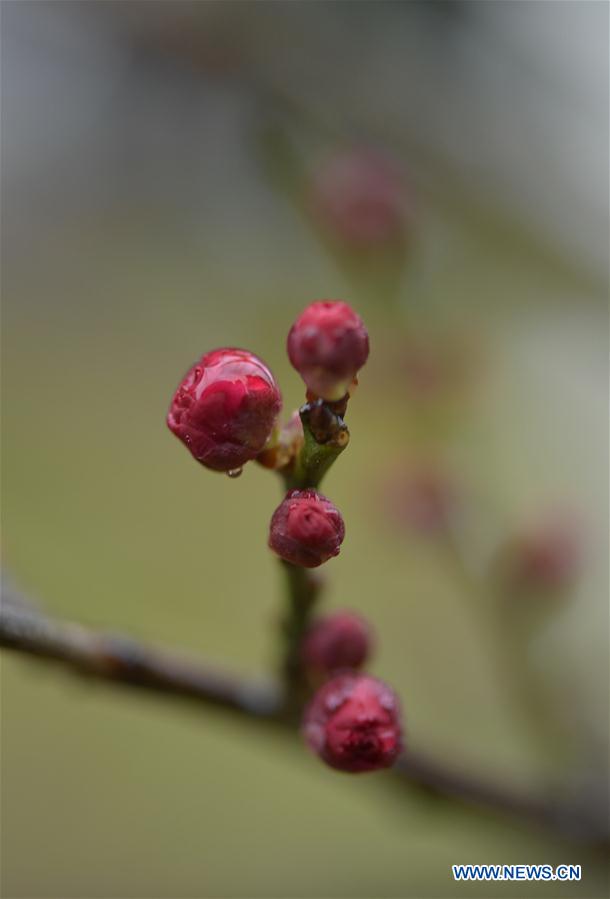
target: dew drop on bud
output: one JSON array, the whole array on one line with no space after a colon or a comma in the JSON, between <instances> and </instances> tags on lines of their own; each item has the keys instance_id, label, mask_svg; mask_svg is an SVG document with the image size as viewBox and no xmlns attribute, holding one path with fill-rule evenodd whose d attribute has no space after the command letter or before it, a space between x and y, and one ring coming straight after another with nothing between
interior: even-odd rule
<instances>
[{"instance_id":1,"label":"dew drop on bud","mask_svg":"<svg viewBox=\"0 0 610 899\"><path fill-rule=\"evenodd\" d=\"M227 471L226 473L229 478L234 479L240 477L243 471L243 470L242 466L238 468L232 469Z\"/></svg>"}]
</instances>

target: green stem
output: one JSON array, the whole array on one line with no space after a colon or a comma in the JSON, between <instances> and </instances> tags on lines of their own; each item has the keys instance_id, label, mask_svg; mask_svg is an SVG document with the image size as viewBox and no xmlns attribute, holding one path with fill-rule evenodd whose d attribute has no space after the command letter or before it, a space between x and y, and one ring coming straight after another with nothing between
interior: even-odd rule
<instances>
[{"instance_id":1,"label":"green stem","mask_svg":"<svg viewBox=\"0 0 610 899\"><path fill-rule=\"evenodd\" d=\"M285 473L285 480L287 489L317 488L334 462L349 443L349 431L340 413L345 411L346 401L337 404L329 403L321 399L303 406L299 411L303 429L304 438L302 446L290 470Z\"/></svg>"},{"instance_id":2,"label":"green stem","mask_svg":"<svg viewBox=\"0 0 610 899\"><path fill-rule=\"evenodd\" d=\"M282 472L287 490L317 488L325 474L349 442L349 432L342 417L347 404L346 400L336 404L317 400L304 406L299 410L304 434L303 444L291 467ZM312 570L281 561L286 580L287 610L282 626L284 645L282 673L286 688L286 716L291 717L299 716L309 693L309 685L300 658L301 644L321 588L321 583Z\"/></svg>"},{"instance_id":3,"label":"green stem","mask_svg":"<svg viewBox=\"0 0 610 899\"><path fill-rule=\"evenodd\" d=\"M305 672L302 665L300 653L303 637L308 627L312 611L318 596L321 585L310 570L281 560L281 565L285 576L288 601L287 611L282 623L282 631L284 638L284 650L281 673L286 687L285 700L285 712L288 717L299 717L308 696L309 688Z\"/></svg>"},{"instance_id":4,"label":"green stem","mask_svg":"<svg viewBox=\"0 0 610 899\"><path fill-rule=\"evenodd\" d=\"M286 480L288 489L317 488L327 472L344 447L335 443L321 444L317 443L309 430L305 430L304 444L300 453L295 460L294 468Z\"/></svg>"}]
</instances>

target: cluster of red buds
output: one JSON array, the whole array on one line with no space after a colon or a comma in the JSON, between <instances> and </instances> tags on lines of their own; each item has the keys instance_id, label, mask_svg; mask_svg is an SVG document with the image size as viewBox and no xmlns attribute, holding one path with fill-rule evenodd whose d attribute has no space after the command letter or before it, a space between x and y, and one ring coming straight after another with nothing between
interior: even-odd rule
<instances>
[{"instance_id":1,"label":"cluster of red buds","mask_svg":"<svg viewBox=\"0 0 610 899\"><path fill-rule=\"evenodd\" d=\"M286 495L271 517L268 545L293 572L315 568L338 554L345 535L344 520L335 505L317 490L322 475L346 445L349 434L342 418L359 371L369 356L368 332L359 316L345 302L324 300L309 304L290 329L286 348L291 362L306 384L307 402L281 429L277 423L283 400L277 382L265 363L249 351L229 347L208 352L188 371L175 392L166 423L199 463L210 469L235 476L247 462L255 460L281 474L287 487ZM346 611L308 621L308 607L297 610L297 619L306 623L297 632L296 661L311 686L318 686L304 711L303 731L308 744L330 767L351 772L368 771L391 766L403 748L398 699L391 688L378 679L358 672L370 656L371 634L368 624L357 614Z\"/></svg>"}]
</instances>

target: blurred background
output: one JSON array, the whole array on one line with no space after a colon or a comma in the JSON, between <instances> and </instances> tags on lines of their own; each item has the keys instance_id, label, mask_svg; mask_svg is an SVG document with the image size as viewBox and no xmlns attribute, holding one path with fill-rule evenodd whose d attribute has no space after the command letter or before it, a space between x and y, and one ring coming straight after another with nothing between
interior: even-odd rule
<instances>
[{"instance_id":1,"label":"blurred background","mask_svg":"<svg viewBox=\"0 0 610 899\"><path fill-rule=\"evenodd\" d=\"M299 311L314 298L346 298L368 322L372 351L348 414L352 443L323 486L347 519L347 537L340 557L326 565L325 609L353 607L373 621L379 643L372 670L395 686L404 700L408 745L460 770L570 803L578 812L552 831L396 787L389 774L352 778L327 770L296 741L244 722L78 681L24 657L2 657L2 880L4 897L297 897L608 896L607 861L599 847L608 829L608 162L608 5L594 2L131 3L122 2L6 2L2 5L3 343L3 565L14 583L52 614L193 651L246 672L265 673L275 664L281 580L266 543L267 522L281 495L274 476L253 463L234 481L199 468L164 426L167 405L180 377L199 354L218 345L246 346L268 361L282 385L286 416L303 401L302 385L284 355L285 334ZM582 863L581 884L453 884L451 863Z\"/></svg>"}]
</instances>

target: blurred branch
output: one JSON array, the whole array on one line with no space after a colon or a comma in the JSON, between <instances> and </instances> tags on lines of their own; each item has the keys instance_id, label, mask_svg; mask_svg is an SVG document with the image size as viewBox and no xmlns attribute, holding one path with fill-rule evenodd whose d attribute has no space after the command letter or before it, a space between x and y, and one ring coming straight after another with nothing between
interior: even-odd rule
<instances>
[{"instance_id":1,"label":"blurred branch","mask_svg":"<svg viewBox=\"0 0 610 899\"><path fill-rule=\"evenodd\" d=\"M521 795L499 785L483 781L466 774L446 770L442 765L416 753L410 752L398 760L396 768L398 772L432 792L473 804L488 806L543 822L550 812L550 806L543 798Z\"/></svg>"},{"instance_id":2,"label":"blurred branch","mask_svg":"<svg viewBox=\"0 0 610 899\"><path fill-rule=\"evenodd\" d=\"M250 679L240 678L190 659L183 655L144 645L125 636L98 632L74 623L52 619L18 600L3 598L0 614L0 646L58 663L76 674L125 686L178 696L225 708L252 716L270 718L278 713L281 702L281 692L275 685L255 682Z\"/></svg>"},{"instance_id":3,"label":"blurred branch","mask_svg":"<svg viewBox=\"0 0 610 899\"><path fill-rule=\"evenodd\" d=\"M19 596L4 593L0 612L0 647L55 662L74 674L111 683L118 687L135 688L219 707L262 722L293 726L294 722L283 714L283 692L276 684L236 676L170 651L145 645L124 636L100 632L73 623L50 618ZM454 771L420 753L408 752L397 764L394 771L404 782L449 799L522 818L586 840L607 845L609 836L590 821L586 809L561 807L556 801L550 802L543 797L529 796L466 774Z\"/></svg>"},{"instance_id":4,"label":"blurred branch","mask_svg":"<svg viewBox=\"0 0 610 899\"><path fill-rule=\"evenodd\" d=\"M440 546L448 569L461 587L464 598L471 601L472 622L482 628L480 640L482 645L490 645L494 648L490 658L493 665L496 682L506 696L507 701L526 726L528 733L535 742L542 757L569 755L573 748L574 732L557 714L558 704L550 701L550 694L532 668L529 646L532 638L531 621L523 619L523 613L534 611L531 597L516 595L503 596L492 574L480 572L469 562L454 532L447 531ZM548 598L544 604L548 612L556 605L556 598L552 604Z\"/></svg>"}]
</instances>

